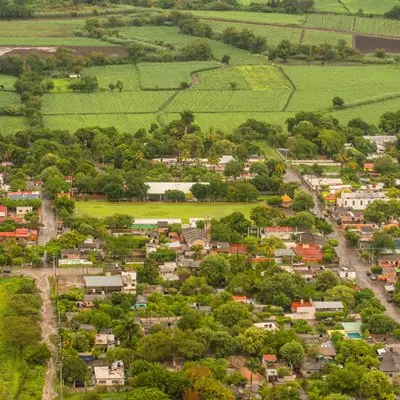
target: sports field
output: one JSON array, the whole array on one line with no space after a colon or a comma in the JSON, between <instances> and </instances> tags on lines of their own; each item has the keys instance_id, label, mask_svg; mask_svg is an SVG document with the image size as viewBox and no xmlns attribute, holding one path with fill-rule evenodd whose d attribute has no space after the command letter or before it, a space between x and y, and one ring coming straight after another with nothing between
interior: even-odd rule
<instances>
[{"instance_id":1,"label":"sports field","mask_svg":"<svg viewBox=\"0 0 400 400\"><path fill-rule=\"evenodd\" d=\"M44 367L31 368L26 370L21 356L17 350L11 347L4 342L3 333L3 329L0 329L0 398L11 400L23 400L27 399L38 400L42 398L42 392L44 373ZM7 307L7 303L9 296L15 293L19 287L19 278L0 278L0 327L4 322L3 318L9 311Z\"/></svg>"},{"instance_id":2,"label":"sports field","mask_svg":"<svg viewBox=\"0 0 400 400\"><path fill-rule=\"evenodd\" d=\"M249 216L251 209L258 205L263 204L263 202L247 203L150 203L113 203L102 201L90 201L86 202L76 202L76 206L78 215L85 215L100 217L104 217L118 213L129 214L136 218L181 218L185 223L191 218L201 218L208 215L212 218L220 218L234 212L238 211L243 213L247 217Z\"/></svg>"}]
</instances>

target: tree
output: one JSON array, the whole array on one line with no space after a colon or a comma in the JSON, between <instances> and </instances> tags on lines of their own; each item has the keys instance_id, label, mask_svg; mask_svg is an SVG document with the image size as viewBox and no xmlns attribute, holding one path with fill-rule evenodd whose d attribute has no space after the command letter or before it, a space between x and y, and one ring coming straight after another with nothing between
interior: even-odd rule
<instances>
[{"instance_id":1,"label":"tree","mask_svg":"<svg viewBox=\"0 0 400 400\"><path fill-rule=\"evenodd\" d=\"M183 127L183 134L186 135L188 131L189 126L194 123L195 117L192 111L188 110L184 110L184 111L180 113L181 119L181 123Z\"/></svg>"},{"instance_id":2,"label":"tree","mask_svg":"<svg viewBox=\"0 0 400 400\"><path fill-rule=\"evenodd\" d=\"M228 188L227 199L228 201L239 202L247 202L256 201L260 194L256 187L252 184L248 182L236 182L230 184Z\"/></svg>"},{"instance_id":3,"label":"tree","mask_svg":"<svg viewBox=\"0 0 400 400\"><path fill-rule=\"evenodd\" d=\"M77 352L71 350L64 353L63 358L63 362L62 375L63 379L70 383L72 383L76 381L83 382L88 378L88 368L86 363L79 357Z\"/></svg>"},{"instance_id":4,"label":"tree","mask_svg":"<svg viewBox=\"0 0 400 400\"><path fill-rule=\"evenodd\" d=\"M229 55L224 55L221 60L221 62L227 65L229 65L230 57Z\"/></svg>"},{"instance_id":5,"label":"tree","mask_svg":"<svg viewBox=\"0 0 400 400\"><path fill-rule=\"evenodd\" d=\"M273 226L281 219L283 218L284 214L278 210L272 207L268 206L257 206L251 210L250 217L256 226L261 227Z\"/></svg>"},{"instance_id":6,"label":"tree","mask_svg":"<svg viewBox=\"0 0 400 400\"><path fill-rule=\"evenodd\" d=\"M112 92L116 89L116 85L114 83L110 83L108 86L109 88Z\"/></svg>"},{"instance_id":7,"label":"tree","mask_svg":"<svg viewBox=\"0 0 400 400\"><path fill-rule=\"evenodd\" d=\"M201 262L200 267L200 275L206 277L207 283L213 286L222 286L227 280L230 273L230 264L228 260L224 257L219 255L209 255Z\"/></svg>"},{"instance_id":8,"label":"tree","mask_svg":"<svg viewBox=\"0 0 400 400\"><path fill-rule=\"evenodd\" d=\"M304 359L304 351L303 346L299 343L295 341L292 341L285 344L281 347L280 352L281 357L293 366L293 368L298 369L301 365Z\"/></svg>"},{"instance_id":9,"label":"tree","mask_svg":"<svg viewBox=\"0 0 400 400\"><path fill-rule=\"evenodd\" d=\"M224 175L227 177L232 177L235 179L242 175L244 167L242 163L236 160L230 160L226 165L224 171Z\"/></svg>"},{"instance_id":10,"label":"tree","mask_svg":"<svg viewBox=\"0 0 400 400\"><path fill-rule=\"evenodd\" d=\"M143 266L142 265L138 265L137 270L137 277L138 283L146 283L150 285L154 285L158 283L159 277L159 270L157 262L154 259L148 258L145 262Z\"/></svg>"},{"instance_id":11,"label":"tree","mask_svg":"<svg viewBox=\"0 0 400 400\"><path fill-rule=\"evenodd\" d=\"M313 197L307 193L301 190L296 190L295 193L293 200L292 207L294 211L306 211L311 209L315 206L314 205Z\"/></svg>"},{"instance_id":12,"label":"tree","mask_svg":"<svg viewBox=\"0 0 400 400\"><path fill-rule=\"evenodd\" d=\"M333 107L336 108L342 108L344 106L345 102L341 97L334 97L332 100Z\"/></svg>"},{"instance_id":13,"label":"tree","mask_svg":"<svg viewBox=\"0 0 400 400\"><path fill-rule=\"evenodd\" d=\"M326 293L325 299L329 301L342 301L344 305L348 310L352 310L354 308L355 304L355 295L354 290L346 286L342 285L338 285L328 290Z\"/></svg>"},{"instance_id":14,"label":"tree","mask_svg":"<svg viewBox=\"0 0 400 400\"><path fill-rule=\"evenodd\" d=\"M116 85L115 83L115 87L119 90L120 93L123 90L124 86L124 84L122 80L117 80Z\"/></svg>"},{"instance_id":15,"label":"tree","mask_svg":"<svg viewBox=\"0 0 400 400\"><path fill-rule=\"evenodd\" d=\"M24 359L28 364L33 365L45 365L50 358L51 354L47 346L43 343L38 343L38 344L27 346L23 351L23 355Z\"/></svg>"},{"instance_id":16,"label":"tree","mask_svg":"<svg viewBox=\"0 0 400 400\"><path fill-rule=\"evenodd\" d=\"M44 188L46 194L52 198L54 198L55 197L57 193L64 192L68 192L69 188L69 186L67 182L66 183L64 178L58 175L49 176L45 183Z\"/></svg>"},{"instance_id":17,"label":"tree","mask_svg":"<svg viewBox=\"0 0 400 400\"><path fill-rule=\"evenodd\" d=\"M168 400L171 398L161 391L155 388L149 388L140 388L131 390L128 395L127 400Z\"/></svg>"},{"instance_id":18,"label":"tree","mask_svg":"<svg viewBox=\"0 0 400 400\"><path fill-rule=\"evenodd\" d=\"M3 328L4 339L9 345L14 346L20 350L21 350L27 346L36 344L41 338L41 332L40 328L37 323L33 322L31 318L24 316L8 316L3 319L4 323Z\"/></svg>"},{"instance_id":19,"label":"tree","mask_svg":"<svg viewBox=\"0 0 400 400\"><path fill-rule=\"evenodd\" d=\"M387 376L383 372L376 370L371 370L364 375L361 380L360 385L360 393L362 397L367 399L386 400L394 400L396 397L393 392L393 387L390 382Z\"/></svg>"},{"instance_id":20,"label":"tree","mask_svg":"<svg viewBox=\"0 0 400 400\"><path fill-rule=\"evenodd\" d=\"M177 190L166 190L165 193L165 199L166 201L175 202L184 202L186 199L185 194L183 191Z\"/></svg>"},{"instance_id":21,"label":"tree","mask_svg":"<svg viewBox=\"0 0 400 400\"><path fill-rule=\"evenodd\" d=\"M375 334L385 334L393 332L398 326L395 320L390 317L382 312L376 312L366 315L365 313L363 319L363 324L362 326L363 330L368 330L368 332Z\"/></svg>"},{"instance_id":22,"label":"tree","mask_svg":"<svg viewBox=\"0 0 400 400\"><path fill-rule=\"evenodd\" d=\"M381 251L387 249L393 250L395 249L395 245L392 236L385 232L375 232L372 237L373 241L371 246L376 254L380 254Z\"/></svg>"},{"instance_id":23,"label":"tree","mask_svg":"<svg viewBox=\"0 0 400 400\"><path fill-rule=\"evenodd\" d=\"M335 273L330 270L326 270L317 275L317 276L315 280L315 285L317 290L323 292L324 294L327 290L331 289L336 286L339 285L340 281L338 277Z\"/></svg>"},{"instance_id":24,"label":"tree","mask_svg":"<svg viewBox=\"0 0 400 400\"><path fill-rule=\"evenodd\" d=\"M125 193L123 185L118 183L108 183L110 184L106 184L103 190L104 193L109 200L118 200L124 197Z\"/></svg>"},{"instance_id":25,"label":"tree","mask_svg":"<svg viewBox=\"0 0 400 400\"><path fill-rule=\"evenodd\" d=\"M96 328L98 332L103 329L112 327L111 326L111 321L112 323L111 317L107 314L101 311L96 310L91 313L90 321Z\"/></svg>"},{"instance_id":26,"label":"tree","mask_svg":"<svg viewBox=\"0 0 400 400\"><path fill-rule=\"evenodd\" d=\"M231 301L218 307L215 311L215 317L217 321L228 327L231 327L237 324L243 320L251 320L251 314L245 305L235 302Z\"/></svg>"},{"instance_id":27,"label":"tree","mask_svg":"<svg viewBox=\"0 0 400 400\"><path fill-rule=\"evenodd\" d=\"M388 154L384 154L374 160L374 170L379 173L384 174L391 172L392 172L396 169L396 165L394 163L392 159Z\"/></svg>"},{"instance_id":28,"label":"tree","mask_svg":"<svg viewBox=\"0 0 400 400\"><path fill-rule=\"evenodd\" d=\"M194 389L200 394L200 399L205 400L235 400L234 394L231 390L227 388L220 382L212 378L202 377L194 383Z\"/></svg>"},{"instance_id":29,"label":"tree","mask_svg":"<svg viewBox=\"0 0 400 400\"><path fill-rule=\"evenodd\" d=\"M248 354L252 356L259 357L263 355L269 348L268 343L270 337L270 333L266 330L261 328L251 327L247 329L237 337L237 341L241 349Z\"/></svg>"},{"instance_id":30,"label":"tree","mask_svg":"<svg viewBox=\"0 0 400 400\"><path fill-rule=\"evenodd\" d=\"M104 218L104 222L107 227L115 229L130 229L135 219L131 216L126 214L115 214L111 216L109 216Z\"/></svg>"},{"instance_id":31,"label":"tree","mask_svg":"<svg viewBox=\"0 0 400 400\"><path fill-rule=\"evenodd\" d=\"M266 400L301 400L299 386L298 382L291 382L285 384L273 386L272 388L268 388L264 397L262 397Z\"/></svg>"},{"instance_id":32,"label":"tree","mask_svg":"<svg viewBox=\"0 0 400 400\"><path fill-rule=\"evenodd\" d=\"M202 201L210 197L210 185L206 184L199 183L195 183L190 189L190 190L193 195L197 200Z\"/></svg>"}]
</instances>

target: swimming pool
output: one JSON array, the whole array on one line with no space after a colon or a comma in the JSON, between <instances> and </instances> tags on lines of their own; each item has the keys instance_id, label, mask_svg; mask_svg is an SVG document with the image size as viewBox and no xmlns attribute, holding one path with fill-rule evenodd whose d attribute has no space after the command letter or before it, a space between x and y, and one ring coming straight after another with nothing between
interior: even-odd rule
<instances>
[{"instance_id":1,"label":"swimming pool","mask_svg":"<svg viewBox=\"0 0 400 400\"><path fill-rule=\"evenodd\" d=\"M357 340L362 339L362 337L360 333L358 332L350 332L348 333L347 334L348 338L350 339Z\"/></svg>"}]
</instances>

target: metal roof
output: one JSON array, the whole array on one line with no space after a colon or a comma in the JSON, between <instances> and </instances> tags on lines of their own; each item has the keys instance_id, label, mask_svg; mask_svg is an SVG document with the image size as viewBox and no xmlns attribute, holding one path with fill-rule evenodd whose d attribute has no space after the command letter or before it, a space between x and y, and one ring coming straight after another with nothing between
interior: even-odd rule
<instances>
[{"instance_id":1,"label":"metal roof","mask_svg":"<svg viewBox=\"0 0 400 400\"><path fill-rule=\"evenodd\" d=\"M122 287L123 285L121 276L85 276L84 278L86 287Z\"/></svg>"}]
</instances>

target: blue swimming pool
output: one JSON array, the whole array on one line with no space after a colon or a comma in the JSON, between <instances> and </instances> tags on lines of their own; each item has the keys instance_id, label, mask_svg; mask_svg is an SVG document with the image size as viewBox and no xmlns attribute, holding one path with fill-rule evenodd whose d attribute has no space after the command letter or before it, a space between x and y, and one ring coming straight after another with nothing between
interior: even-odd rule
<instances>
[{"instance_id":1,"label":"blue swimming pool","mask_svg":"<svg viewBox=\"0 0 400 400\"><path fill-rule=\"evenodd\" d=\"M349 339L353 339L357 340L358 339L362 339L362 337L360 333L358 332L350 332L348 333L347 334L347 335Z\"/></svg>"}]
</instances>

